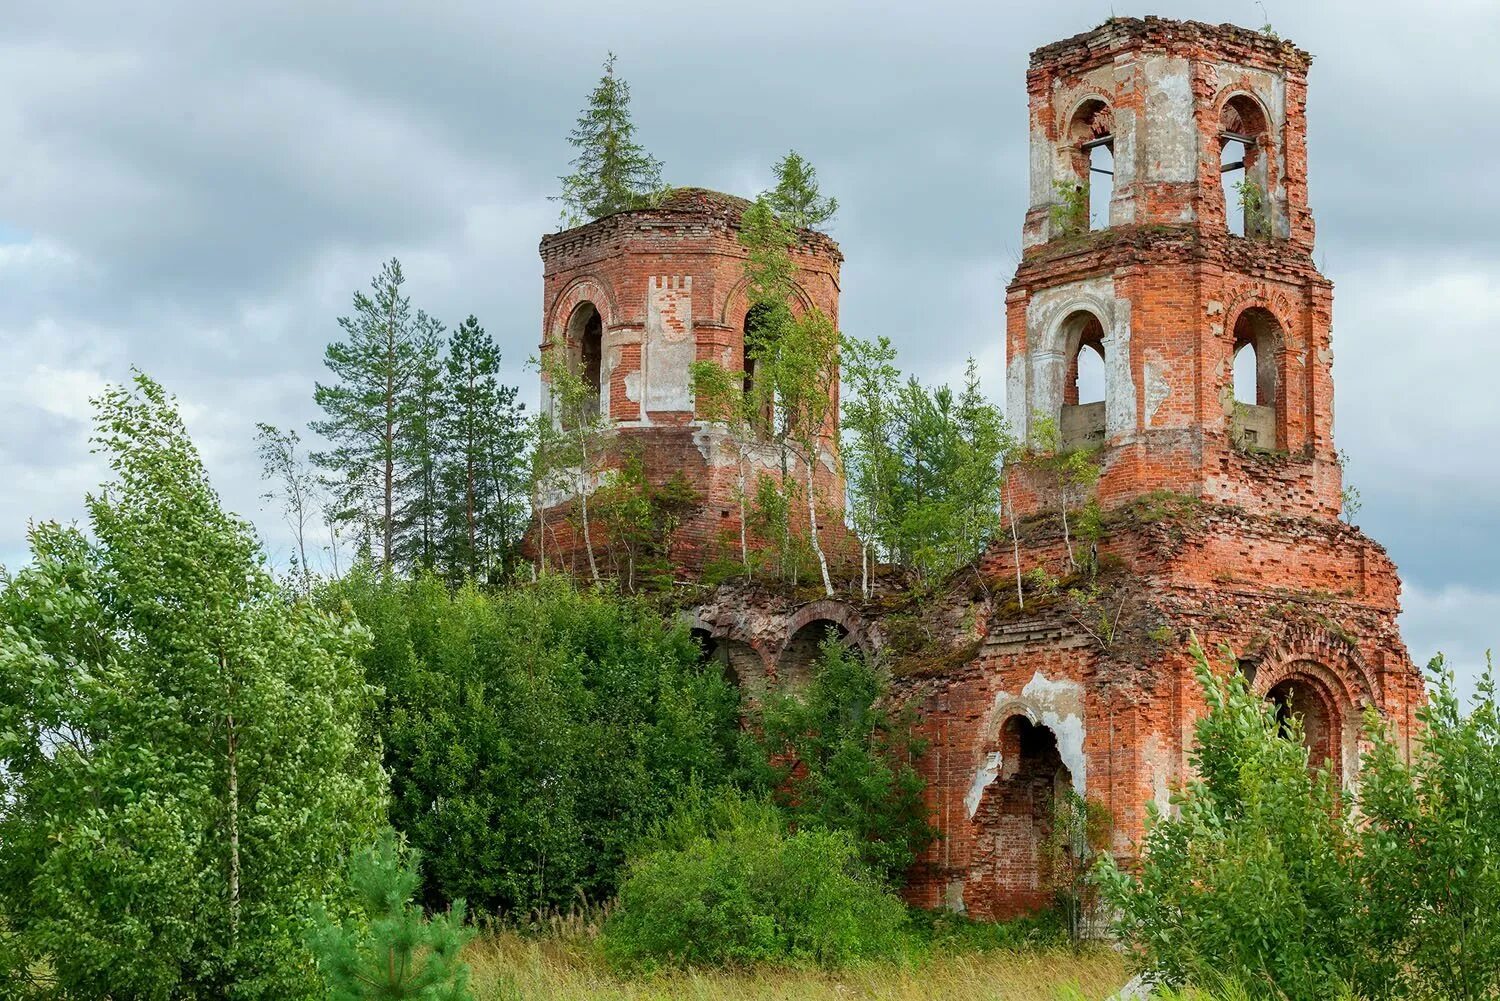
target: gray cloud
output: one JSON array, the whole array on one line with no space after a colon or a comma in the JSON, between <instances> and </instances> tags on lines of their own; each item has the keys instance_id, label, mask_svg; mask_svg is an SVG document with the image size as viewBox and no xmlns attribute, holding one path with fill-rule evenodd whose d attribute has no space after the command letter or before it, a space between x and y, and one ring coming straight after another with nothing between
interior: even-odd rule
<instances>
[{"instance_id":1,"label":"gray cloud","mask_svg":"<svg viewBox=\"0 0 1500 1001\"><path fill-rule=\"evenodd\" d=\"M921 5L771 0L753 11L672 0L620 5L597 2L314 5L146 3L119 6L63 0L8 11L0 63L0 358L7 376L0 413L10 439L0 454L0 561L18 560L28 517L77 517L83 491L100 478L76 396L139 365L177 391L227 502L257 519L274 551L286 545L278 519L261 509L251 438L256 420L298 425L313 416L310 393L337 316L386 256L401 256L418 303L452 323L473 311L501 338L509 377L535 395L523 363L539 339L537 238L558 219L551 195L570 155L564 138L608 48L634 87L638 127L673 181L751 193L768 183L770 163L792 146L809 156L843 206L834 230L847 255L841 316L851 334L890 336L918 376L952 380L972 354L999 395L1004 285L1015 267L1026 192L1024 69L1029 48L1090 28L1112 12L1107 4L1067 2L1030 10L958 0ZM1487 459L1500 426L1492 383L1500 349L1491 329L1500 304L1500 201L1474 170L1500 155L1482 73L1500 29L1500 7L1471 0L1431 7L1345 1L1269 8L1276 30L1316 54L1310 86L1310 191L1319 227L1318 262L1335 281L1339 438L1364 497L1363 527L1387 543L1405 574L1413 651L1448 638L1472 652L1495 615L1499 470ZM1154 13L1260 25L1259 4L1169 1Z\"/></svg>"}]
</instances>

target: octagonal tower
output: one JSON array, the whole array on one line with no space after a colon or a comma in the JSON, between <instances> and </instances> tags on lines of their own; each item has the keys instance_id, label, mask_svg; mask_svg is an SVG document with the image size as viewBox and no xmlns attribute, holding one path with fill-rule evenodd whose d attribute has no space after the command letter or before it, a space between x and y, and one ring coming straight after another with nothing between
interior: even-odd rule
<instances>
[{"instance_id":1,"label":"octagonal tower","mask_svg":"<svg viewBox=\"0 0 1500 1001\"><path fill-rule=\"evenodd\" d=\"M753 379L753 362L746 353L745 330L750 311L745 270L746 252L738 237L745 199L699 188L677 188L654 207L619 213L543 238L539 247L544 269L542 354L566 351L570 367L598 392L598 409L609 429L603 467L618 465L631 451L642 457L648 478L659 485L680 472L701 500L684 519L672 541L671 561L679 573L691 575L715 558L738 555L740 454L721 427L705 420L692 391L690 365L698 360L714 360ZM815 307L837 324L841 254L832 238L803 230L791 252L796 271L796 312ZM580 571L586 564L567 496L538 496L546 536L539 548L536 528L529 535L528 548L544 551L550 564ZM833 420L825 433L814 476L825 513L819 524L836 548L842 535L843 485L836 454L837 387L834 383ZM772 449L751 447L745 475L751 490L757 474L780 472Z\"/></svg>"}]
</instances>

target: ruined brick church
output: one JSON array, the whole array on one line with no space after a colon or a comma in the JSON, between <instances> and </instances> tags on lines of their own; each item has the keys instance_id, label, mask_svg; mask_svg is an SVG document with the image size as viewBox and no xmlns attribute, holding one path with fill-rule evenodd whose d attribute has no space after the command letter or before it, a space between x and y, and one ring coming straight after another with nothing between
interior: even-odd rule
<instances>
[{"instance_id":1,"label":"ruined brick church","mask_svg":"<svg viewBox=\"0 0 1500 1001\"><path fill-rule=\"evenodd\" d=\"M1067 446L1096 448L1102 532L1088 557L1099 582L1087 608L1057 591L1016 594L1016 573L1066 578L1075 571L1058 515L1057 487L1024 461L1007 470L1007 497L1020 526L954 581L914 628L896 577L886 576L872 601L850 588L832 600L749 583L717 587L686 611L709 654L749 691L801 678L829 630L873 656L891 676L891 696L914 710L930 746L921 763L940 836L911 878L912 903L1004 918L1047 903L1037 864L1057 790L1069 786L1109 808L1114 852L1129 858L1142 833L1149 801L1167 810L1170 791L1188 777L1194 721L1204 711L1187 639L1234 651L1232 666L1281 711L1301 714L1311 754L1349 784L1358 780L1362 713L1374 707L1403 742L1410 739L1423 687L1397 630L1399 579L1383 548L1340 519L1342 482L1333 436L1331 284L1313 264L1314 223L1307 200L1305 105L1309 55L1284 39L1228 25L1118 17L1091 31L1033 51L1029 68L1030 190L1022 259L1006 293L1005 406L1022 440L1048 419ZM744 200L699 189L677 189L655 208L617 214L544 238L544 351L561 351L593 387L616 441L637 446L653 479L681 472L703 497L677 530L671 555L681 577L691 579L739 529L735 466L723 430L696 412L688 366L698 358L745 366L746 282L737 228ZM804 231L794 253L801 309L815 306L837 322L841 250L828 236ZM580 550L560 498L540 498L547 548L562 562ZM843 498L835 435L829 434L814 471L820 494ZM1080 400L1080 363L1102 365L1102 400ZM1066 226L1078 198L1096 206L1093 227ZM1236 358L1250 375L1249 399L1235 400ZM844 529L836 513L823 528L837 544ZM1238 196L1228 182L1240 179L1259 197Z\"/></svg>"}]
</instances>

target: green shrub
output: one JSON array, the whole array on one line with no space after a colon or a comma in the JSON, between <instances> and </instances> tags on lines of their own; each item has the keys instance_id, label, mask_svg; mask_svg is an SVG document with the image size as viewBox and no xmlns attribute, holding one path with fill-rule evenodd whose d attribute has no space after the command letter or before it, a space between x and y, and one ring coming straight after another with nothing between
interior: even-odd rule
<instances>
[{"instance_id":1,"label":"green shrub","mask_svg":"<svg viewBox=\"0 0 1500 1001\"><path fill-rule=\"evenodd\" d=\"M823 830L789 831L779 810L766 802L729 800L716 803L706 823L702 814L668 831L653 848L632 862L614 913L605 924L604 945L610 960L625 965L734 965L765 961L836 966L860 959L898 954L904 946L905 907L862 866L856 846L848 833Z\"/></svg>"},{"instance_id":2,"label":"green shrub","mask_svg":"<svg viewBox=\"0 0 1500 1001\"><path fill-rule=\"evenodd\" d=\"M916 858L935 836L924 794L925 782L914 766L926 746L914 736L912 715L883 705L884 684L878 672L855 650L829 639L822 645L812 680L802 692L773 691L765 697L759 719L762 748L770 773L767 785L797 827L847 832L853 837L867 866L890 884L898 885Z\"/></svg>"},{"instance_id":3,"label":"green shrub","mask_svg":"<svg viewBox=\"0 0 1500 1001\"><path fill-rule=\"evenodd\" d=\"M1248 989L1275 988L1274 997L1312 1000L1335 996L1341 985L1355 979L1364 950L1359 897L1353 876L1355 833L1340 807L1331 774L1310 770L1297 721L1285 735L1272 707L1249 690L1242 674L1215 674L1195 640L1194 651L1209 712L1198 721L1191 761L1196 778L1174 799L1179 815L1170 818L1153 812L1144 842L1139 877L1120 872L1108 858L1102 872L1104 896L1120 913L1119 932L1143 951L1147 968L1167 984L1205 982L1219 974Z\"/></svg>"},{"instance_id":4,"label":"green shrub","mask_svg":"<svg viewBox=\"0 0 1500 1001\"><path fill-rule=\"evenodd\" d=\"M1467 711L1440 657L1430 665L1429 703L1417 712L1423 731L1408 763L1378 716L1368 715L1358 792L1338 791L1326 770L1310 770L1298 721L1284 725L1238 674L1216 675L1195 645L1209 712L1197 723L1197 747L1191 759L1197 776L1175 799L1178 816L1151 818L1138 875L1125 874L1107 862L1100 871L1105 896L1120 914L1119 932L1138 949L1145 968L1164 983L1209 985L1213 997L1259 999L1487 998L1500 996L1500 764L1500 710L1488 668Z\"/></svg>"},{"instance_id":5,"label":"green shrub","mask_svg":"<svg viewBox=\"0 0 1500 1001\"><path fill-rule=\"evenodd\" d=\"M581 591L561 577L490 593L465 587L454 594L434 578L405 581L359 572L329 590L327 601L348 601L375 639L363 661L369 681L382 689L376 717L392 787L391 823L423 855L423 904L439 909L460 896L476 909L498 914L571 907L581 898L601 902L615 893L626 850L654 821L669 814L692 783L716 788L738 772L742 752L737 693L716 667L706 666L686 629L664 626L660 612L637 599Z\"/></svg>"},{"instance_id":6,"label":"green shrub","mask_svg":"<svg viewBox=\"0 0 1500 1001\"><path fill-rule=\"evenodd\" d=\"M1500 710L1491 669L1487 666L1466 711L1457 694L1453 675L1439 656L1429 664L1428 704L1417 713L1423 728L1419 747L1408 765L1382 726L1371 720L1372 751L1365 758L1359 801L1362 824L1362 848L1358 865L1364 892L1365 920L1372 946L1372 978L1389 985L1399 997L1500 998Z\"/></svg>"}]
</instances>

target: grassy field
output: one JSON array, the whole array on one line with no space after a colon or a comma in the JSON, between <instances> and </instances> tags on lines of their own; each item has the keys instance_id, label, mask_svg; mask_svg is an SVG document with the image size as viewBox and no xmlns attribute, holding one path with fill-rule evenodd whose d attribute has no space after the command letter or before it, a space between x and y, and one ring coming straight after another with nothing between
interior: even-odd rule
<instances>
[{"instance_id":1,"label":"grassy field","mask_svg":"<svg viewBox=\"0 0 1500 1001\"><path fill-rule=\"evenodd\" d=\"M1064 949L1023 949L935 955L912 964L874 963L835 973L771 968L740 971L689 971L625 977L607 968L591 938L526 937L509 931L489 931L470 944L465 957L471 966L473 991L477 1001L855 1001L866 998L884 1001L1049 1001L1061 997L1102 1001L1123 986L1128 976L1122 957L1101 948L1077 954Z\"/></svg>"}]
</instances>

